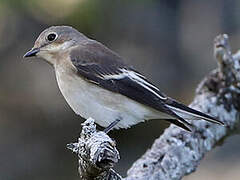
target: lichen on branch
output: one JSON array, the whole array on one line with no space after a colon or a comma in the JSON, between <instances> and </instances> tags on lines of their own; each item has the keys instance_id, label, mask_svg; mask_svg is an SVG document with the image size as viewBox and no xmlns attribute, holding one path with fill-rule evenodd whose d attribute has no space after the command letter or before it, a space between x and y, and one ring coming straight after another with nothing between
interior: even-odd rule
<instances>
[{"instance_id":1,"label":"lichen on branch","mask_svg":"<svg viewBox=\"0 0 240 180\"><path fill-rule=\"evenodd\" d=\"M87 180L94 179L99 179L118 180L122 179L127 180L153 180L157 179L162 180L179 180L184 176L189 174L195 171L204 155L214 147L220 140L229 136L239 122L240 102L240 51L232 55L228 37L225 33L216 37L214 41L214 56L217 61L218 67L205 77L198 87L193 101L189 106L204 113L206 113L218 118L220 121L224 122L225 126L221 126L204 121L190 121L194 126L194 132L190 133L183 130L173 125L166 129L164 133L155 141L150 149L137 160L127 172L127 177L123 178L115 172L112 168L119 160L119 154L116 148L116 144L108 135L103 132L97 132L93 119L89 119L83 123L83 128L78 142L67 146L79 155L79 172L81 179Z\"/></svg>"}]
</instances>

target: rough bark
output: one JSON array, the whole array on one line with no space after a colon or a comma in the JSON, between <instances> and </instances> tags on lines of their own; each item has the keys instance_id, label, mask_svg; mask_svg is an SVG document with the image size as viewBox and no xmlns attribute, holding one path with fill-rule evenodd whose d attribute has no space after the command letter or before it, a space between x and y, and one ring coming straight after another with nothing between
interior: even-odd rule
<instances>
[{"instance_id":1,"label":"rough bark","mask_svg":"<svg viewBox=\"0 0 240 180\"><path fill-rule=\"evenodd\" d=\"M190 121L194 126L194 133L187 132L173 125L166 129L164 133L154 142L151 148L134 163L127 173L127 177L123 178L116 173L112 168L119 158L115 142L109 136L102 132L97 132L94 123L92 119L87 120L83 125L83 129L80 137L78 143L70 144L68 147L78 154L79 160L79 173L81 178L86 180L93 179L99 179L118 180L122 179L127 180L179 180L184 176L195 171L204 155L229 135L234 133L234 129L239 121L240 99L240 52L232 55L227 35L223 34L216 37L214 41L214 55L217 60L218 68L214 70L200 83L193 101L189 106L193 108L216 117L221 121L225 123L225 127L203 121Z\"/></svg>"},{"instance_id":2,"label":"rough bark","mask_svg":"<svg viewBox=\"0 0 240 180\"><path fill-rule=\"evenodd\" d=\"M105 133L101 131L97 132L96 130L96 126L93 119L89 117L83 124L82 131L79 138L77 143L72 143L67 145L67 148L71 149L75 153L78 155L79 161L79 169L80 179L85 180L103 180L107 179L112 180L122 180L121 176L116 173L112 168L115 163L117 163L120 157L118 151L117 151L115 142Z\"/></svg>"}]
</instances>

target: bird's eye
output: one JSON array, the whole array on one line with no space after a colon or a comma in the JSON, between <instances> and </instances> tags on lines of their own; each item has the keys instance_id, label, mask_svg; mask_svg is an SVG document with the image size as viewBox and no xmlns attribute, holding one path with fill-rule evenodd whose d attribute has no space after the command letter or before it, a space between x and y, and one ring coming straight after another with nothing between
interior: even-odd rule
<instances>
[{"instance_id":1,"label":"bird's eye","mask_svg":"<svg viewBox=\"0 0 240 180\"><path fill-rule=\"evenodd\" d=\"M47 40L51 42L52 41L54 41L57 37L58 36L54 33L52 33L47 36Z\"/></svg>"}]
</instances>

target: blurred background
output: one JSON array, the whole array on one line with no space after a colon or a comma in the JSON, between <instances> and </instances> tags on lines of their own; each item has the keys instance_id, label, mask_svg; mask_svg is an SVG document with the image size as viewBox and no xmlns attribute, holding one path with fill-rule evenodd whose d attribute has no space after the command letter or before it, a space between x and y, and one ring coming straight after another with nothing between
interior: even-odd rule
<instances>
[{"instance_id":1,"label":"blurred background","mask_svg":"<svg viewBox=\"0 0 240 180\"><path fill-rule=\"evenodd\" d=\"M77 158L66 148L66 144L76 141L81 129L80 125L83 120L74 114L63 98L58 89L52 67L39 59L33 59L23 60L24 53L32 47L35 40L41 31L52 25L71 25L88 36L103 43L124 57L126 61L144 74L162 90L169 95L187 104L191 102L197 85L203 77L216 67L216 63L213 57L213 38L220 33L226 33L230 35L231 45L235 51L240 47L240 1L236 0L204 0L200 1L178 0L82 0L0 0L0 100L0 180L53 180L78 179ZM223 145L217 147L207 155L201 163L196 173L184 178L186 180L223 180L227 179L238 180L240 176L240 135L234 135L227 139ZM134 161L144 153L169 124L158 121L150 121L127 130L114 131L109 134L117 141L122 158L115 169L123 176Z\"/></svg>"}]
</instances>

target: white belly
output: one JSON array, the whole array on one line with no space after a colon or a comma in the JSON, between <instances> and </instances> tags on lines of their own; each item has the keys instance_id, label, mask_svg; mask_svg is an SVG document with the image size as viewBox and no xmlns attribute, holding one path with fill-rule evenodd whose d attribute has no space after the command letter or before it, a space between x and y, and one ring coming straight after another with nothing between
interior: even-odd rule
<instances>
[{"instance_id":1,"label":"white belly","mask_svg":"<svg viewBox=\"0 0 240 180\"><path fill-rule=\"evenodd\" d=\"M100 126L107 127L111 123L118 118L122 119L116 126L115 128L126 128L145 120L150 119L164 118L165 115L151 108L136 102L120 94L114 93L106 90L92 83L88 82L84 80L80 77L76 75L75 76L69 75L69 73L60 68L56 69L56 76L59 88L63 95L66 100L75 113L81 116L86 119L92 117Z\"/></svg>"}]
</instances>

